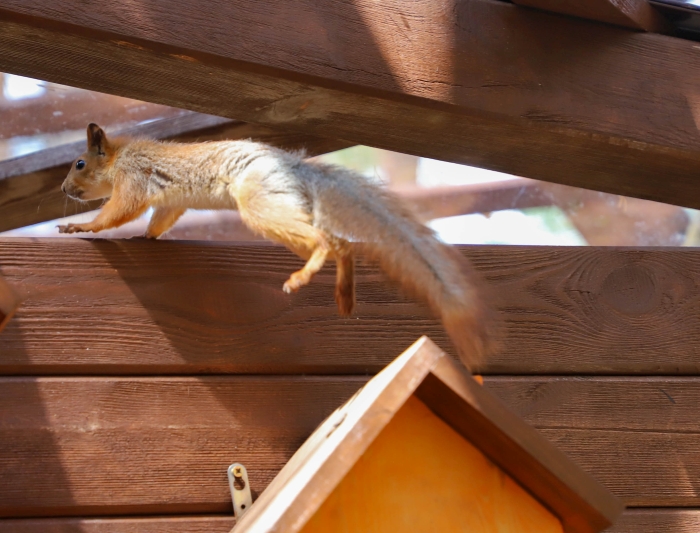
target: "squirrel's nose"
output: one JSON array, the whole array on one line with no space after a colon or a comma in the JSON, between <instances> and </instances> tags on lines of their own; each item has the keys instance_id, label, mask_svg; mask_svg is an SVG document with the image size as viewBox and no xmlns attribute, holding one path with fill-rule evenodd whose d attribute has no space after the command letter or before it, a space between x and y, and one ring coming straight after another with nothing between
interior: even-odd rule
<instances>
[{"instance_id":1,"label":"squirrel's nose","mask_svg":"<svg viewBox=\"0 0 700 533\"><path fill-rule=\"evenodd\" d=\"M64 194L66 193L65 184L62 184L61 189Z\"/></svg>"}]
</instances>

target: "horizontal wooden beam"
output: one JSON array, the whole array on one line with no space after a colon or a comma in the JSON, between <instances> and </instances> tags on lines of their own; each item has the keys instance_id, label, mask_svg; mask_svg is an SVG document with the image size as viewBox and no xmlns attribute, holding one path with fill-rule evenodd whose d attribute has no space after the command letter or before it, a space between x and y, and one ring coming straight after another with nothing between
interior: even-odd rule
<instances>
[{"instance_id":1,"label":"horizontal wooden beam","mask_svg":"<svg viewBox=\"0 0 700 533\"><path fill-rule=\"evenodd\" d=\"M637 533L642 532L665 533L694 533L700 530L700 509L667 509L658 508L654 509L628 509L614 526L605 533Z\"/></svg>"},{"instance_id":2,"label":"horizontal wooden beam","mask_svg":"<svg viewBox=\"0 0 700 533\"><path fill-rule=\"evenodd\" d=\"M228 533L236 522L232 516L218 515L194 515L183 517L70 518L0 519L0 533ZM700 528L700 509L674 509L653 508L649 509L628 509L613 527L605 533L638 533L642 532L665 533L696 533Z\"/></svg>"},{"instance_id":3,"label":"horizontal wooden beam","mask_svg":"<svg viewBox=\"0 0 700 533\"><path fill-rule=\"evenodd\" d=\"M228 533L235 524L232 511L229 515L201 515L166 517L90 518L50 518L28 519L0 519L0 533Z\"/></svg>"},{"instance_id":4,"label":"horizontal wooden beam","mask_svg":"<svg viewBox=\"0 0 700 533\"><path fill-rule=\"evenodd\" d=\"M0 514L3 518L152 514L230 513L231 501L225 469L234 461L246 464L253 493L258 496L295 451L322 420L366 382L366 376L216 376L168 377L0 378L0 481ZM614 493L631 506L699 506L700 498L690 481L700 475L697 450L700 440L696 409L700 398L700 378L602 378L500 377L486 377L484 385ZM665 448L673 453L654 453Z\"/></svg>"},{"instance_id":5,"label":"horizontal wooden beam","mask_svg":"<svg viewBox=\"0 0 700 533\"><path fill-rule=\"evenodd\" d=\"M49 4L47 0L0 0L0 69L72 85L352 142L488 168L523 176L691 207L700 207L700 185L694 171L700 164L700 94L700 71L693 42L654 34L645 34L487 0L412 2L340 2L319 4L313 0L284 2L184 3L174 9L168 2L153 0L96 7L80 0Z\"/></svg>"},{"instance_id":6,"label":"horizontal wooden beam","mask_svg":"<svg viewBox=\"0 0 700 533\"><path fill-rule=\"evenodd\" d=\"M335 273L332 264L323 269L308 287L291 296L281 290L283 282L304 262L280 247L266 244L220 245L166 241L36 240L7 238L0 240L0 272L25 297L23 306L0 337L0 375L63 374L318 373L361 373L378 371L420 335L426 333L449 352L453 350L442 328L426 307L400 295L373 267L358 266L357 314L350 318L339 318L333 296ZM486 281L484 287L502 325L499 350L476 370L489 373L608 374L699 374L697 355L700 337L697 326L700 292L693 280L700 276L700 251L693 249L631 249L573 247L465 246L459 249L471 260Z\"/></svg>"},{"instance_id":7,"label":"horizontal wooden beam","mask_svg":"<svg viewBox=\"0 0 700 533\"><path fill-rule=\"evenodd\" d=\"M70 163L85 150L85 141L80 141L0 162L0 231L5 231L94 209L103 202L78 203L67 199L60 187L68 172ZM189 112L179 116L165 118L119 131L114 134L133 135L186 142L230 139L253 138L287 149L296 150L305 149L311 156L348 147L350 143L293 132L280 131L219 117Z\"/></svg>"},{"instance_id":8,"label":"horizontal wooden beam","mask_svg":"<svg viewBox=\"0 0 700 533\"><path fill-rule=\"evenodd\" d=\"M515 4L531 7L548 11L616 25L633 29L654 32L670 31L671 25L647 0L513 0Z\"/></svg>"}]
</instances>

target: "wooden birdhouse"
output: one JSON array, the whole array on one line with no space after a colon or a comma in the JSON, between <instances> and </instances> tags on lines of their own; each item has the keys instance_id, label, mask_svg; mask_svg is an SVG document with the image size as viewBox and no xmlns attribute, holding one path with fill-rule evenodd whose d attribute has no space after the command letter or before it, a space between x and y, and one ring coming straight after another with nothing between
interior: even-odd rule
<instances>
[{"instance_id":1,"label":"wooden birdhouse","mask_svg":"<svg viewBox=\"0 0 700 533\"><path fill-rule=\"evenodd\" d=\"M236 525L231 533L266 532L384 532L561 533L595 533L610 527L623 508L619 501L478 383L465 369L457 364L424 336L368 383L344 405L333 413L310 437Z\"/></svg>"},{"instance_id":2,"label":"wooden birdhouse","mask_svg":"<svg viewBox=\"0 0 700 533\"><path fill-rule=\"evenodd\" d=\"M20 301L19 297L8 283L0 275L0 330L1 332L14 314L19 305Z\"/></svg>"}]
</instances>

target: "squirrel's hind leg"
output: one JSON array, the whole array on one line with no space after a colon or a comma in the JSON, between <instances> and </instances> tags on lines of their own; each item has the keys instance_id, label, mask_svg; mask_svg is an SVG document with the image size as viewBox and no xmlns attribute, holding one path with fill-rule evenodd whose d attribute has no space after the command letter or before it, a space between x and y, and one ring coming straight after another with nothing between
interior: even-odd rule
<instances>
[{"instance_id":1,"label":"squirrel's hind leg","mask_svg":"<svg viewBox=\"0 0 700 533\"><path fill-rule=\"evenodd\" d=\"M295 292L301 287L308 284L313 276L322 268L329 253L329 249L326 243L321 241L311 254L311 256L303 268L298 271L293 273L283 286L283 290L287 293Z\"/></svg>"},{"instance_id":2,"label":"squirrel's hind leg","mask_svg":"<svg viewBox=\"0 0 700 533\"><path fill-rule=\"evenodd\" d=\"M336 261L337 274L335 294L335 298L340 314L344 316L348 316L353 312L355 305L354 257L350 243L345 242L334 247L334 254Z\"/></svg>"}]
</instances>

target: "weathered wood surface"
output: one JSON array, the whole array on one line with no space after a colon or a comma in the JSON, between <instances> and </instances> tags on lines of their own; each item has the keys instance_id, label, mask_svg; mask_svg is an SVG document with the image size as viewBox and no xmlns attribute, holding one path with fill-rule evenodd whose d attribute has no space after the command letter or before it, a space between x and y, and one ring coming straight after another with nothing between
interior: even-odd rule
<instances>
[{"instance_id":1,"label":"weathered wood surface","mask_svg":"<svg viewBox=\"0 0 700 533\"><path fill-rule=\"evenodd\" d=\"M235 524L235 520L231 513L229 516L223 515L210 515L175 517L139 517L117 518L51 518L29 519L0 519L0 533L228 533Z\"/></svg>"},{"instance_id":2,"label":"weathered wood surface","mask_svg":"<svg viewBox=\"0 0 700 533\"><path fill-rule=\"evenodd\" d=\"M695 406L700 399L700 382L697 378L633 377L620 378L485 377L485 386L514 411L539 430L556 446L631 506L697 506L698 486L696 482L700 473L700 464L696 450L700 442L700 423Z\"/></svg>"},{"instance_id":3,"label":"weathered wood surface","mask_svg":"<svg viewBox=\"0 0 700 533\"><path fill-rule=\"evenodd\" d=\"M700 510L696 509L628 509L614 526L607 531L607 533L697 533L700 529Z\"/></svg>"},{"instance_id":4,"label":"weathered wood surface","mask_svg":"<svg viewBox=\"0 0 700 533\"><path fill-rule=\"evenodd\" d=\"M322 419L353 394L367 379L359 376L315 377L222 377L0 378L0 515L7 517L142 514L231 513L231 501L225 472L229 464L238 461L246 465L254 493L259 494ZM630 506L700 506L697 482L700 477L700 423L697 417L700 388L699 378L522 378L486 377L485 386Z\"/></svg>"},{"instance_id":5,"label":"weathered wood surface","mask_svg":"<svg viewBox=\"0 0 700 533\"><path fill-rule=\"evenodd\" d=\"M616 25L633 29L655 32L662 32L670 29L672 25L646 0L514 0L515 4L532 7L556 13L564 14Z\"/></svg>"},{"instance_id":6,"label":"weathered wood surface","mask_svg":"<svg viewBox=\"0 0 700 533\"><path fill-rule=\"evenodd\" d=\"M95 6L78 0L51 3L46 0L3 0L0 4L0 69L73 85L191 109L419 155L465 163L529 177L692 207L700 207L696 169L700 163L700 136L696 122L700 114L700 71L693 42L633 31L486 0L400 2L261 2L254 0L177 5L161 0Z\"/></svg>"},{"instance_id":7,"label":"weathered wood surface","mask_svg":"<svg viewBox=\"0 0 700 533\"><path fill-rule=\"evenodd\" d=\"M285 249L263 243L246 245L215 245L206 243L37 239L0 239L0 272L22 292L24 304L0 337L0 374L25 374L267 373L361 373L378 371L423 333L451 352L444 330L425 307L402 295L375 269L363 266L358 269L357 312L352 318L339 318L333 298L334 266L325 267L308 286L291 297L280 290L288 275L302 266L302 261ZM490 301L499 311L503 326L500 350L474 371L490 373L566 374L589 373L632 374L699 374L698 335L700 251L693 250L491 246L460 247L485 278Z\"/></svg>"},{"instance_id":8,"label":"weathered wood surface","mask_svg":"<svg viewBox=\"0 0 700 533\"><path fill-rule=\"evenodd\" d=\"M240 462L248 466L252 491L259 494L317 425L365 382L365 378L290 377L120 378L5 378L0 381L0 482L0 516L37 516L233 512L226 471L231 462Z\"/></svg>"},{"instance_id":9,"label":"weathered wood surface","mask_svg":"<svg viewBox=\"0 0 700 533\"><path fill-rule=\"evenodd\" d=\"M0 519L0 533L228 533L235 523L234 517L220 515L203 515L190 517L94 518L53 518L31 519ZM696 533L700 528L700 512L696 509L628 509L614 526L605 533Z\"/></svg>"},{"instance_id":10,"label":"weathered wood surface","mask_svg":"<svg viewBox=\"0 0 700 533\"><path fill-rule=\"evenodd\" d=\"M83 203L68 199L60 187L68 172L71 162L86 150L85 141L80 141L0 162L0 231L5 231L94 209L102 205L102 201ZM115 135L132 135L185 142L252 138L291 150L305 149L312 156L348 147L350 143L294 132L286 132L239 122L224 118L189 112L182 115L163 119L115 132Z\"/></svg>"}]
</instances>

